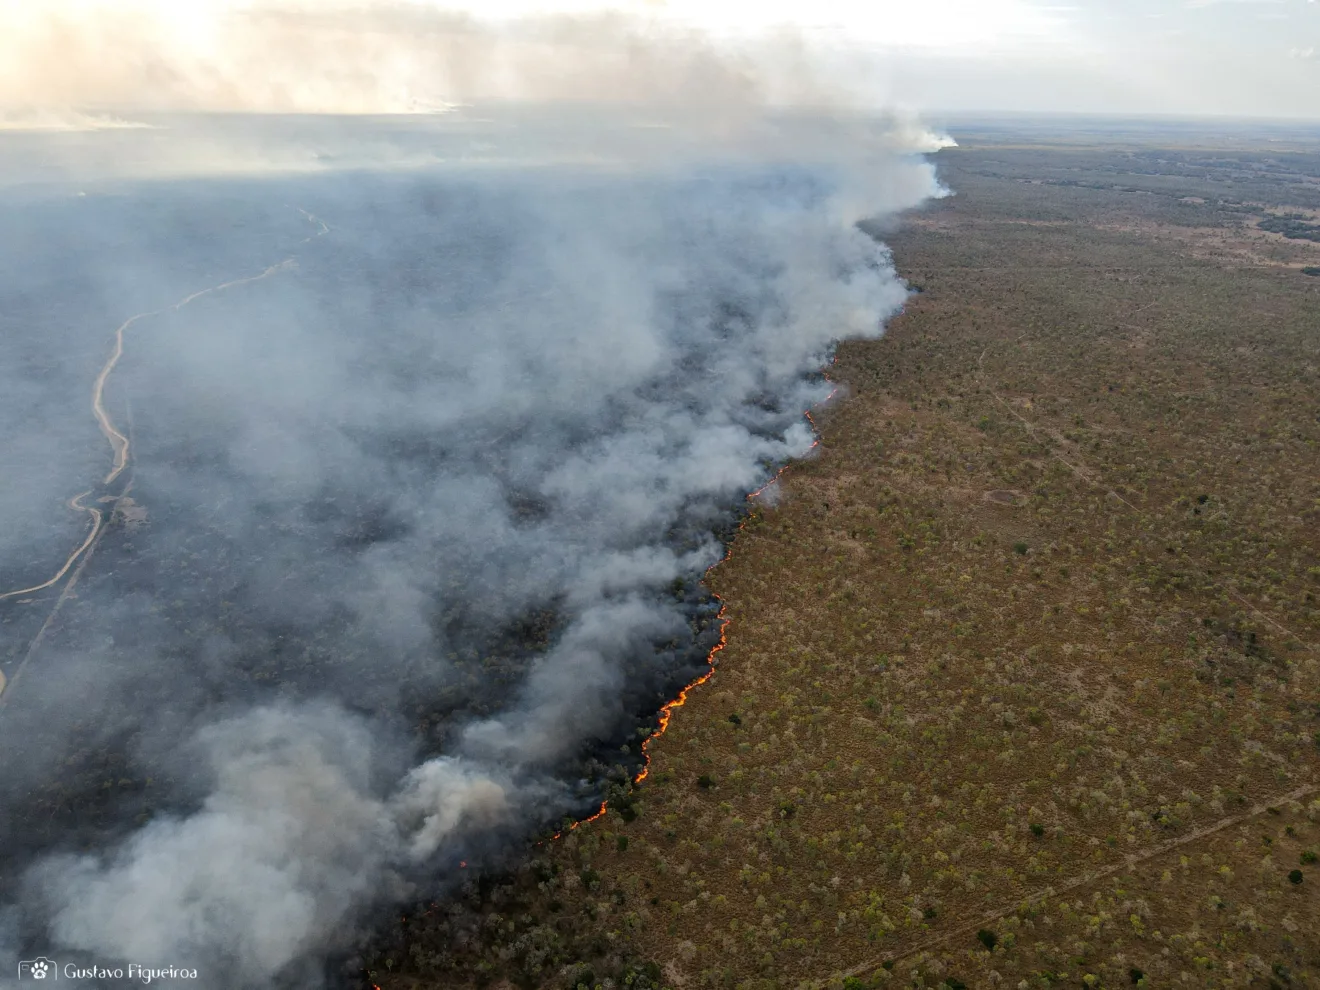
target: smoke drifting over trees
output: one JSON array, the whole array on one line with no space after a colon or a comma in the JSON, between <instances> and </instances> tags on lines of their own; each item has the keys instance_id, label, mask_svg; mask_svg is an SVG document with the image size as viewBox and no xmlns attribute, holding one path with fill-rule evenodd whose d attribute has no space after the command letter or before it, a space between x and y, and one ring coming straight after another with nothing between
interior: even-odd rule
<instances>
[{"instance_id":1,"label":"smoke drifting over trees","mask_svg":"<svg viewBox=\"0 0 1320 990\"><path fill-rule=\"evenodd\" d=\"M0 538L0 593L44 581L82 539L89 521L65 503L85 489L111 520L65 596L64 585L1 602L9 690L0 709L1 801L12 948L195 967L226 987L315 986L373 909L451 881L459 859L486 860L559 815L581 809L637 760L636 727L700 667L719 634L716 606L697 586L742 498L813 440L801 413L829 393L815 372L839 336L878 334L906 296L886 251L854 223L907 208L938 191L918 131L858 115L742 113L736 130L685 129L681 110L500 106L429 118L136 118L153 127L73 135L9 134L0 145L0 209L9 237L0 256L0 422L9 441ZM89 411L90 390L123 320L142 312L105 387L105 410L130 442L128 471L102 487L112 456Z\"/></svg>"}]
</instances>

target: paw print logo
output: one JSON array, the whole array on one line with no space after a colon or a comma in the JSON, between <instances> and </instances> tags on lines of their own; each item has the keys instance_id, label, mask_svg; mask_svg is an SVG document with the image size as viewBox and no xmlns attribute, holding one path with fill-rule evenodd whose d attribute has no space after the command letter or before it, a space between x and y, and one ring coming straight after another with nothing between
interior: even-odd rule
<instances>
[{"instance_id":1,"label":"paw print logo","mask_svg":"<svg viewBox=\"0 0 1320 990\"><path fill-rule=\"evenodd\" d=\"M35 980L58 979L59 971L56 963L44 957L35 959L19 962L19 979L30 978Z\"/></svg>"}]
</instances>

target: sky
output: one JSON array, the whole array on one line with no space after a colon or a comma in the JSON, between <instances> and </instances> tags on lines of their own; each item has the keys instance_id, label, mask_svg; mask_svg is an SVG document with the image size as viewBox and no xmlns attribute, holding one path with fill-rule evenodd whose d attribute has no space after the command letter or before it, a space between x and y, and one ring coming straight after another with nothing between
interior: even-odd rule
<instances>
[{"instance_id":1,"label":"sky","mask_svg":"<svg viewBox=\"0 0 1320 990\"><path fill-rule=\"evenodd\" d=\"M1320 4L1312 0L644 0L97 0L0 0L0 107L31 111L87 107L372 112L424 109L485 96L653 96L677 79L690 83L696 61L748 82L758 98L781 103L830 99L930 112L994 111L1181 114L1320 119Z\"/></svg>"}]
</instances>

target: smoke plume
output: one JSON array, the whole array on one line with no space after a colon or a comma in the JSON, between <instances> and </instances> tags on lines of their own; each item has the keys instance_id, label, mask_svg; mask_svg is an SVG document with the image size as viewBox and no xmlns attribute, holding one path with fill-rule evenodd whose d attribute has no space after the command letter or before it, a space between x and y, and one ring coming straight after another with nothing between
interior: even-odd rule
<instances>
[{"instance_id":1,"label":"smoke plume","mask_svg":"<svg viewBox=\"0 0 1320 990\"><path fill-rule=\"evenodd\" d=\"M360 114L430 112L460 103L502 100L585 100L684 106L691 126L703 114L722 121L738 110L766 105L836 103L848 89L843 73L826 73L831 59L785 28L763 34L754 44L730 38L718 40L671 17L611 14L602 4L596 12L496 18L488 4L434 4L410 0L377 0L369 4L342 2L228 2L187 4L58 0L37 5L7 0L0 9L0 108L42 110L48 122L52 108L126 108L161 111ZM105 117L82 117L89 127Z\"/></svg>"},{"instance_id":2,"label":"smoke plume","mask_svg":"<svg viewBox=\"0 0 1320 990\"><path fill-rule=\"evenodd\" d=\"M939 191L922 153L933 141L907 123L852 111L771 112L756 77L694 39L674 78L671 45L647 46L637 25L560 22L546 65L560 64L564 45L633 46L621 104L503 104L411 118L151 117L137 96L157 83L172 107L344 108L343 91L374 107L393 84L353 17L398 18L428 44L462 27L517 66L503 75L467 47L431 46L418 78L470 79L552 77L533 55L550 30L545 21L494 32L401 6L312 16L357 39L340 78L319 61L263 76L255 68L269 51L241 31L286 39L290 10L254 9L220 49L252 63L191 61L161 46L160 25L92 18L57 36L77 49L64 66L43 55L44 91L92 113L77 87L94 80L152 128L0 133L0 215L11 235L0 249L0 426L11 439L0 553L1 604L9 688L0 699L0 818L10 839L0 861L13 951L197 967L209 987L318 987L376 910L452 883L460 859L494 863L529 832L586 807L637 768L637 728L702 668L720 633L716 604L699 585L744 497L813 443L803 412L830 392L817 373L839 337L877 335L907 295L887 252L855 222L896 213ZM590 60L550 96L600 96L616 77ZM334 99L297 97L333 82ZM34 69L6 62L10 83Z\"/></svg>"}]
</instances>

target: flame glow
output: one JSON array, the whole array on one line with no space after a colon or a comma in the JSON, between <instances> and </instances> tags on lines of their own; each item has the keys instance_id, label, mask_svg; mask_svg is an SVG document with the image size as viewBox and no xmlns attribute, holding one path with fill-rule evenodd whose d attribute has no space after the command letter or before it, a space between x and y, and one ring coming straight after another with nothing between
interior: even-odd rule
<instances>
[{"instance_id":1,"label":"flame glow","mask_svg":"<svg viewBox=\"0 0 1320 990\"><path fill-rule=\"evenodd\" d=\"M675 698L660 708L657 729L643 741L641 748L644 763L632 781L634 788L644 782L650 774L651 756L650 749L655 740L664 734L669 726L674 710L683 706L693 690L709 681L714 676L716 657L727 645L730 620L726 617L727 605L716 593L715 598L721 602L717 617L720 627L720 638L710 651L706 661L710 669L682 688ZM551 841L559 839L566 833L602 818L609 811L609 803L606 799L592 815L574 822L551 837ZM768 489L775 485L790 465L785 464L760 488L746 496L747 502L753 502ZM820 443L819 431L809 409L803 413L816 435L810 447L813 451ZM707 569L706 575L731 558L736 534L722 558ZM837 396L840 390L836 386L819 406L825 406ZM736 532L741 532L750 517L750 513L739 522ZM837 362L837 357L832 357L831 366Z\"/></svg>"}]
</instances>

